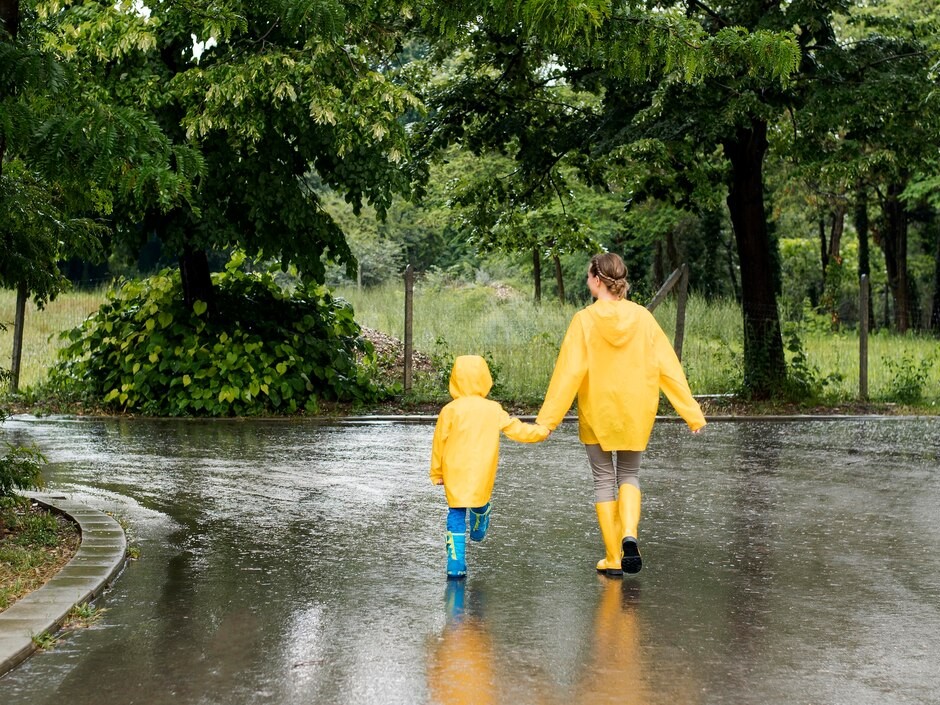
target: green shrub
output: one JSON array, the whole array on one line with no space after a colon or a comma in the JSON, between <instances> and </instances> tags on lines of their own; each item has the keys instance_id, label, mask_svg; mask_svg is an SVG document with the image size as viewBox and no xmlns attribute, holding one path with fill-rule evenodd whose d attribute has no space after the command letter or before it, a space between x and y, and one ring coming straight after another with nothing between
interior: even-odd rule
<instances>
[{"instance_id":1,"label":"green shrub","mask_svg":"<svg viewBox=\"0 0 940 705\"><path fill-rule=\"evenodd\" d=\"M899 360L887 359L885 364L891 376L890 389L890 397L902 404L916 404L922 400L924 395L924 388L930 378L933 362L929 359L923 359L916 361L911 355L903 355Z\"/></svg>"},{"instance_id":2,"label":"green shrub","mask_svg":"<svg viewBox=\"0 0 940 705\"><path fill-rule=\"evenodd\" d=\"M14 446L8 443L6 453L0 457L0 500L11 497L16 489L24 490L37 489L42 486L41 469L45 460L41 454L35 449Z\"/></svg>"},{"instance_id":3,"label":"green shrub","mask_svg":"<svg viewBox=\"0 0 940 705\"><path fill-rule=\"evenodd\" d=\"M360 337L351 306L322 287L301 284L288 293L276 283L272 272L246 273L239 269L243 258L237 255L222 273L212 275L217 304L211 316L205 303L197 300L189 310L184 304L179 272L166 270L145 280L124 282L83 325L64 334L69 340L50 376L51 391L80 396L85 402L152 415L170 416L193 415L219 416L317 412L319 400L365 403L381 399L386 393L373 381L374 353L372 345Z\"/></svg>"},{"instance_id":4,"label":"green shrub","mask_svg":"<svg viewBox=\"0 0 940 705\"><path fill-rule=\"evenodd\" d=\"M784 324L784 333L786 340L786 349L790 353L788 363L786 387L784 391L784 397L790 401L803 402L817 402L823 395L827 387L841 381L842 376L837 373L823 376L818 367L810 362L807 356L798 332L794 324Z\"/></svg>"}]
</instances>

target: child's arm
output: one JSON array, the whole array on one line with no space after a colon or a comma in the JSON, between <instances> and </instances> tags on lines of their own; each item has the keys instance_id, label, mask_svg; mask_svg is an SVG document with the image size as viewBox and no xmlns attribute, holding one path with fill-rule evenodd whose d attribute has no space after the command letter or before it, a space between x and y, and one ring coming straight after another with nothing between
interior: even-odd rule
<instances>
[{"instance_id":1,"label":"child's arm","mask_svg":"<svg viewBox=\"0 0 940 705\"><path fill-rule=\"evenodd\" d=\"M449 415L445 406L439 415L433 438L431 459L430 478L433 484L438 485L443 484L443 457L448 428L449 428Z\"/></svg>"},{"instance_id":2,"label":"child's arm","mask_svg":"<svg viewBox=\"0 0 940 705\"><path fill-rule=\"evenodd\" d=\"M533 443L543 441L548 437L550 431L547 427L532 423L525 423L516 418L510 416L504 412L505 416L500 430L509 438L518 442L527 443Z\"/></svg>"}]
</instances>

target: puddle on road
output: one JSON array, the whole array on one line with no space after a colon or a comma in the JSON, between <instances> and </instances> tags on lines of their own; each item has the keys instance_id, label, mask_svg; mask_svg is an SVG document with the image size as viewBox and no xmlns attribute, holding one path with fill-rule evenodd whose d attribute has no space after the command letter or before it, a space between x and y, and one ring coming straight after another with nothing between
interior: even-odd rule
<instances>
[{"instance_id":1,"label":"puddle on road","mask_svg":"<svg viewBox=\"0 0 940 705\"><path fill-rule=\"evenodd\" d=\"M444 499L427 478L432 426L384 424L333 426L280 422L13 419L0 432L8 440L38 443L50 461L48 485L129 521L130 541L142 551L100 604L108 610L93 628L69 634L55 650L35 656L0 680L3 704L103 704L486 703L787 704L936 703L940 697L940 419L712 424L698 437L679 424L659 423L641 473L645 510L640 528L645 569L635 578L613 582L594 573L602 551L594 514L587 462L573 426L562 426L546 444L531 446L504 441L490 536L468 550L469 579L459 586L444 581Z\"/></svg>"}]
</instances>

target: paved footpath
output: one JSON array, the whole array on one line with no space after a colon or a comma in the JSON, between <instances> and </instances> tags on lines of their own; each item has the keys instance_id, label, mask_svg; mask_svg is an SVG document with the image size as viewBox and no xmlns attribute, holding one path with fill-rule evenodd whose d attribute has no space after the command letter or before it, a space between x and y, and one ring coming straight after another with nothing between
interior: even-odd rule
<instances>
[{"instance_id":1,"label":"paved footpath","mask_svg":"<svg viewBox=\"0 0 940 705\"><path fill-rule=\"evenodd\" d=\"M73 559L42 587L26 595L0 614L0 676L24 660L38 648L32 637L56 631L74 606L89 602L98 597L126 565L126 538L123 529L111 516L73 501L62 495L29 493L30 498L70 517L78 524L81 535L81 544Z\"/></svg>"}]
</instances>

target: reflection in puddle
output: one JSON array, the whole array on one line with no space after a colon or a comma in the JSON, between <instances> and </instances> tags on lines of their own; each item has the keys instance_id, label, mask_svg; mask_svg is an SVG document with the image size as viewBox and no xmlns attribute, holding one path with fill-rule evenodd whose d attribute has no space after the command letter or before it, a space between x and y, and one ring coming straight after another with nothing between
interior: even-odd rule
<instances>
[{"instance_id":1,"label":"reflection in puddle","mask_svg":"<svg viewBox=\"0 0 940 705\"><path fill-rule=\"evenodd\" d=\"M491 535L475 548L472 574L466 582L446 583L439 539L445 510L427 476L432 426L386 424L331 426L286 422L13 419L2 426L0 438L38 444L50 461L48 486L126 520L141 554L103 599L104 618L0 679L2 704L199 705L423 704L428 703L707 705L872 705L940 702L940 521L940 419L773 423L715 423L696 439L675 424L658 424L644 463L644 571L628 580L599 577L594 569L599 543L587 463L573 426L563 426L541 447L504 444Z\"/></svg>"}]
</instances>

